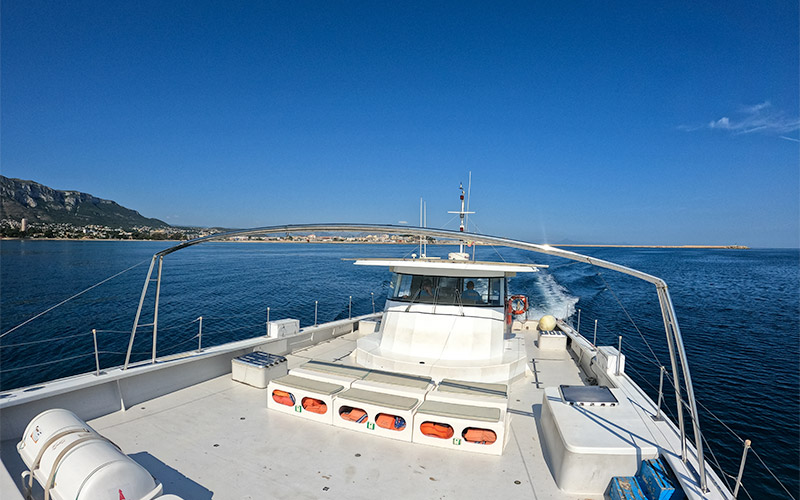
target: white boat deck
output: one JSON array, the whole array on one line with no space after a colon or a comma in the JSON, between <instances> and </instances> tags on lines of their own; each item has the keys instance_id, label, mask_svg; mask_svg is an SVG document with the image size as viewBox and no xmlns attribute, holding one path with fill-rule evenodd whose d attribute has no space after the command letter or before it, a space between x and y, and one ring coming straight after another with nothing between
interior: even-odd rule
<instances>
[{"instance_id":1,"label":"white boat deck","mask_svg":"<svg viewBox=\"0 0 800 500\"><path fill-rule=\"evenodd\" d=\"M111 440L164 484L164 491L187 499L232 498L467 498L573 498L558 489L543 457L537 426L544 386L583 383L574 362L568 357L562 360L536 361L537 374L517 380L509 389L510 436L502 457L466 453L386 439L292 417L266 408L267 391L233 381L228 374L90 421L90 425ZM312 359L335 362L348 355L355 347L356 332L299 351L287 356L290 369ZM24 466L16 455L13 441L2 442L3 461L17 479ZM603 498L583 495L579 498Z\"/></svg>"}]
</instances>

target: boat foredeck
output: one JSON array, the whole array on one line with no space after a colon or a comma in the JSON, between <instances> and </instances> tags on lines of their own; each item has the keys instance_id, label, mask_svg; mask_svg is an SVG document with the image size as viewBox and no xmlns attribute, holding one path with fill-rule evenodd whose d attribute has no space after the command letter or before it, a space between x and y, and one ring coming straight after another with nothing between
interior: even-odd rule
<instances>
[{"instance_id":1,"label":"boat foredeck","mask_svg":"<svg viewBox=\"0 0 800 500\"><path fill-rule=\"evenodd\" d=\"M558 383L582 384L577 367L569 357L559 360L538 360L530 365L534 371L509 386L510 435L502 457L460 452L386 439L295 418L266 408L267 391L233 381L228 374L90 421L91 426L116 444L164 484L164 490L187 499L222 498L396 498L468 498L529 497L543 499L572 498L557 488L543 456L538 428L544 387ZM289 368L293 368L311 359L338 362L355 348L356 332L287 355ZM3 456L14 452L14 443L3 442Z\"/></svg>"},{"instance_id":2,"label":"boat foredeck","mask_svg":"<svg viewBox=\"0 0 800 500\"><path fill-rule=\"evenodd\" d=\"M561 360L540 360L533 364L535 375L517 380L509 389L509 411L511 415L511 433L503 455L499 457L457 452L380 438L298 419L266 409L266 391L232 381L230 376L224 376L89 422L97 431L111 439L164 483L165 491L189 498L251 498L396 497L399 490L408 498L486 498L499 497L568 498L556 486L543 458L537 426L544 386L554 383L582 383L575 364L569 358ZM310 359L339 362L354 349L357 334L350 334L288 355L289 368L293 368Z\"/></svg>"}]
</instances>

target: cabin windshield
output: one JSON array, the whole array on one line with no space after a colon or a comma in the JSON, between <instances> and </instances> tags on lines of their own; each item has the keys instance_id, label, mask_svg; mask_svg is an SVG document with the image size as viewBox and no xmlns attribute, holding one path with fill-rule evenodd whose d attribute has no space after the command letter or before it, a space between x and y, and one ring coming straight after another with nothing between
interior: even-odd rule
<instances>
[{"instance_id":1,"label":"cabin windshield","mask_svg":"<svg viewBox=\"0 0 800 500\"><path fill-rule=\"evenodd\" d=\"M497 278L442 277L402 274L394 274L389 295L390 300L420 303L433 303L443 305L455 305L502 306L505 295L505 278Z\"/></svg>"}]
</instances>

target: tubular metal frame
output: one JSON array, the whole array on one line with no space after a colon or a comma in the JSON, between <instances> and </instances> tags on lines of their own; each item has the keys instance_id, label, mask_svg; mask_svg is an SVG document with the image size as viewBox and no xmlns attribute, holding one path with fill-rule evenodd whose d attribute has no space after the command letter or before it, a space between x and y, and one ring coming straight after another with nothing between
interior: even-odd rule
<instances>
[{"instance_id":1,"label":"tubular metal frame","mask_svg":"<svg viewBox=\"0 0 800 500\"><path fill-rule=\"evenodd\" d=\"M701 431L690 373L684 345L667 285L662 279L640 271L613 263L547 245L537 244L493 236L440 229L391 225L330 223L326 224L306 224L271 226L230 231L209 235L184 242L154 254L146 277L133 326L123 369L128 369L134 340L147 290L155 263L159 261L154 318L158 317L158 296L160 292L162 260L165 256L188 247L203 243L223 240L233 237L288 233L315 232L376 232L438 238L459 241L469 240L475 243L510 247L563 258L627 274L655 285L664 323L675 388L677 409L682 446L681 457L685 462L688 458L679 373L679 366L683 376L692 419L699 470L699 485L702 491L708 491ZM157 319L153 323L153 364L156 360Z\"/></svg>"}]
</instances>

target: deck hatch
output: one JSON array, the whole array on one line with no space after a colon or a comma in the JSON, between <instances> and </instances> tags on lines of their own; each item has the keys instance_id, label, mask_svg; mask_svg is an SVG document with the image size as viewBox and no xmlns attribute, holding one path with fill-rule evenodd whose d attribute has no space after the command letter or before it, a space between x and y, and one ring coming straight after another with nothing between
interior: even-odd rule
<instances>
[{"instance_id":1,"label":"deck hatch","mask_svg":"<svg viewBox=\"0 0 800 500\"><path fill-rule=\"evenodd\" d=\"M559 388L562 399L566 404L584 406L616 406L618 402L617 398L613 395L609 388L605 386L582 386L560 385Z\"/></svg>"}]
</instances>

